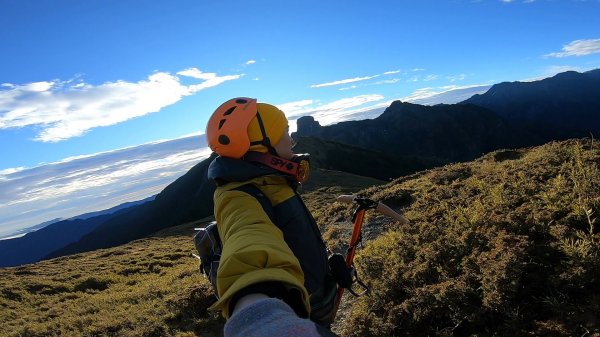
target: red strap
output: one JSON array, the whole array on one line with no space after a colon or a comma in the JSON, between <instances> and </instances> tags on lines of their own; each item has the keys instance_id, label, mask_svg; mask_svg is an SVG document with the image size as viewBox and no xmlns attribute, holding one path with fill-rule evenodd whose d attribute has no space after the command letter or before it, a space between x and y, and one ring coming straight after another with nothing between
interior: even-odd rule
<instances>
[{"instance_id":1,"label":"red strap","mask_svg":"<svg viewBox=\"0 0 600 337\"><path fill-rule=\"evenodd\" d=\"M298 169L299 165L295 162L265 153L253 152L248 152L243 158L246 160L260 163L279 171L292 176L297 177L298 173Z\"/></svg>"}]
</instances>

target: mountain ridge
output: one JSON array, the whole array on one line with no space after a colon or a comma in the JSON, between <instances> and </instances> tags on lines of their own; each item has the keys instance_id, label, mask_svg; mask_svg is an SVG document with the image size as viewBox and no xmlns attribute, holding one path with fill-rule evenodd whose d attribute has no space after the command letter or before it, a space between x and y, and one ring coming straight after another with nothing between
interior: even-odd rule
<instances>
[{"instance_id":1,"label":"mountain ridge","mask_svg":"<svg viewBox=\"0 0 600 337\"><path fill-rule=\"evenodd\" d=\"M300 117L295 137L312 136L369 149L382 149L406 156L430 157L447 162L472 160L484 153L497 149L540 145L548 141L589 136L600 132L600 77L600 69L584 73L566 72L542 80L530 82L505 82L494 85L485 93L476 95L460 103L425 106L395 100L378 118L367 120L343 122L334 125L322 126L311 117Z\"/></svg>"},{"instance_id":2,"label":"mountain ridge","mask_svg":"<svg viewBox=\"0 0 600 337\"><path fill-rule=\"evenodd\" d=\"M140 205L155 198L152 196L141 200L123 203L105 210L87 213L66 219L59 219L36 225L29 228L41 227L33 231L31 231L19 237L5 240L0 240L0 268L21 265L36 262L45 257L52 252L77 241L113 217L118 216L123 213L127 212L128 208Z\"/></svg>"},{"instance_id":3,"label":"mountain ridge","mask_svg":"<svg viewBox=\"0 0 600 337\"><path fill-rule=\"evenodd\" d=\"M596 112L600 111L600 69L582 73L571 71L560 73L552 77L532 82L505 82L493 85L486 93L475 95L459 104L474 104L494 111L504 118L514 121L528 122L539 128L549 129L545 132L562 133L561 137L582 137L589 136L589 132L600 133L600 115Z\"/></svg>"}]
</instances>

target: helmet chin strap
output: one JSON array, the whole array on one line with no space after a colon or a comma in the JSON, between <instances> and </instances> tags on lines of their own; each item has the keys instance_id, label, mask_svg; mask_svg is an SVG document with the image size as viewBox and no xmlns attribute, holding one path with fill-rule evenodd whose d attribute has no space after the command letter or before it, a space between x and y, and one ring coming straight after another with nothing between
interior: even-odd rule
<instances>
[{"instance_id":1,"label":"helmet chin strap","mask_svg":"<svg viewBox=\"0 0 600 337\"><path fill-rule=\"evenodd\" d=\"M285 174L294 177L299 183L303 183L308 180L309 170L309 163L306 156L298 156L299 160L297 161L289 160L270 154L250 151L245 154L242 159L245 160L262 164Z\"/></svg>"},{"instance_id":2,"label":"helmet chin strap","mask_svg":"<svg viewBox=\"0 0 600 337\"><path fill-rule=\"evenodd\" d=\"M250 143L251 147L253 145L264 145L271 154L275 156L279 156L277 152L271 143L270 139L267 135L266 132L260 113L257 111L256 115L263 139L260 141L254 141Z\"/></svg>"}]
</instances>

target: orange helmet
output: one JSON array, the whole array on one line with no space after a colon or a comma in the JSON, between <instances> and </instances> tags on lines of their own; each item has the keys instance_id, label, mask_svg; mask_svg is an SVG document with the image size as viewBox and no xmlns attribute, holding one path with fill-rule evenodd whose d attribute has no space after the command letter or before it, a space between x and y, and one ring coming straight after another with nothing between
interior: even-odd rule
<instances>
[{"instance_id":1,"label":"orange helmet","mask_svg":"<svg viewBox=\"0 0 600 337\"><path fill-rule=\"evenodd\" d=\"M258 103L256 99L243 97L239 97L227 101L217 108L207 123L206 132L209 148L221 156L239 159L249 150L261 152L268 151L276 156L276 152L272 145L277 143L287 128L287 120L283 112L270 104ZM271 137L267 137L267 128Z\"/></svg>"}]
</instances>

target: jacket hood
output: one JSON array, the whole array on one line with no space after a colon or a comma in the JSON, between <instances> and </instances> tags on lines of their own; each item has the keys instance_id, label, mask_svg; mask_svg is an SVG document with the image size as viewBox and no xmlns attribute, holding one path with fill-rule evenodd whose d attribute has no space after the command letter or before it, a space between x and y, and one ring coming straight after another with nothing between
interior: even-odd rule
<instances>
[{"instance_id":1,"label":"jacket hood","mask_svg":"<svg viewBox=\"0 0 600 337\"><path fill-rule=\"evenodd\" d=\"M208 178L218 183L227 182L240 182L249 180L258 177L268 175L284 175L271 168L255 163L253 163L242 160L218 156L210 164L208 170Z\"/></svg>"}]
</instances>

